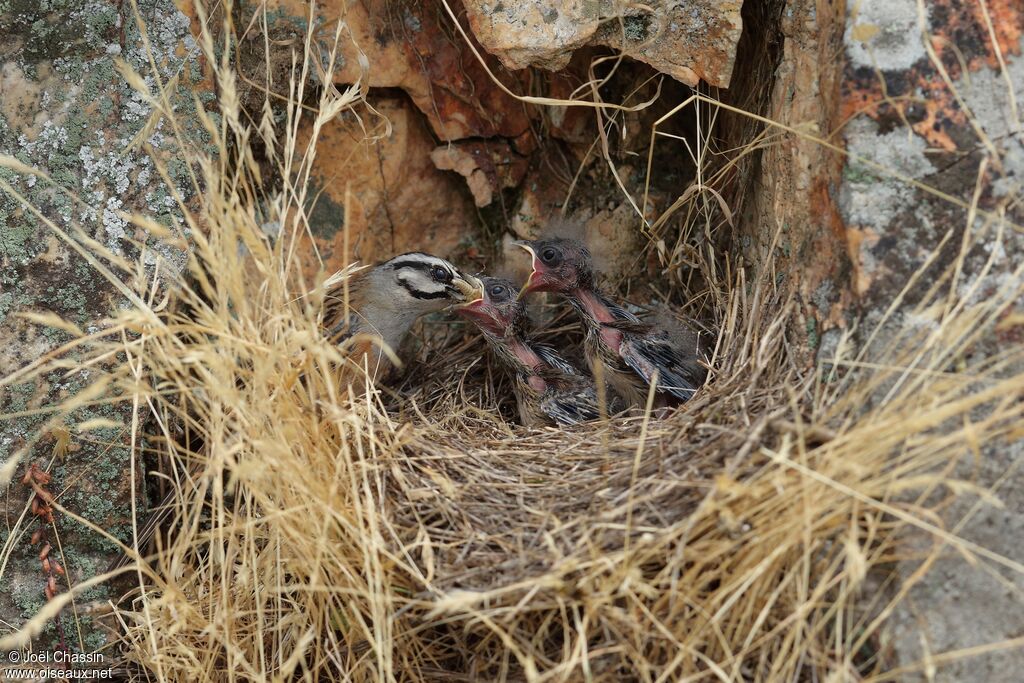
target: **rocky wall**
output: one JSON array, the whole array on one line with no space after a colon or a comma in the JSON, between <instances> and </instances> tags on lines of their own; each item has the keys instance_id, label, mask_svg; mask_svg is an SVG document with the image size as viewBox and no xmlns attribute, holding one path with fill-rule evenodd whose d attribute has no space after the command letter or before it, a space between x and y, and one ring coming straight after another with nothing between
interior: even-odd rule
<instances>
[{"instance_id":1,"label":"rocky wall","mask_svg":"<svg viewBox=\"0 0 1024 683\"><path fill-rule=\"evenodd\" d=\"M1020 266L1024 261L1024 208L1024 116L1019 101L1024 89L1024 4L1018 1L878 0L849 4L844 21L844 68L839 96L839 130L848 155L840 180L829 191L838 212L852 269L850 288L860 305L862 330L871 331L913 276L935 257L877 339L883 345L896 329L930 330L939 323L941 311L918 312L912 307L943 272L956 265L963 246L967 248L958 276L947 284L971 305L988 299L1002 286L1020 287ZM998 644L1024 633L1024 575L971 563L949 548L933 570L918 580L922 561L913 555L933 548L936 540L922 536L907 538L907 558L898 569L909 591L878 646L901 666L924 662L940 653ZM1007 448L986 448L957 464L956 475L993 491L1000 504L963 496L944 511L942 524L967 539L1017 562L1024 561L1020 540L1024 521L1023 441ZM1024 650L1019 645L980 655L955 659L932 672L935 681L1017 681L1024 663ZM992 358L1024 341L1024 328L996 325L992 342L967 350L969 358L956 359L949 371L955 373L964 362ZM820 358L826 359L837 333L827 333ZM1024 310L1023 299L1001 313L1000 320Z\"/></svg>"},{"instance_id":2,"label":"rocky wall","mask_svg":"<svg viewBox=\"0 0 1024 683\"><path fill-rule=\"evenodd\" d=\"M1021 39L1024 6L1019 2L965 2L895 0L836 3L790 0L783 16L786 52L778 71L769 117L793 133L764 152L750 233L741 243L752 262L772 248L782 279L794 278L804 322L804 343L827 366L845 332L857 348L886 320L872 344L881 349L903 329L934 329L942 312L921 315L913 306L968 246L955 289L971 303L982 301L1002 286L1015 285L1024 256L1021 204L1024 118L1016 100L1024 90L1024 62ZM1024 651L1011 643L1024 629L1020 574L980 567L949 548L931 572L920 572L935 542L929 535L910 535L903 549L908 558L896 568L903 583L889 584L890 598L903 588L909 592L872 647L888 666L908 666L938 681L1016 681L1024 661ZM955 475L994 491L999 505L967 496L947 503L941 524L969 540L1018 562L1024 560L1018 540L1024 520L1021 465L1024 443L1005 449L988 448L956 465ZM993 343L969 350L974 362L1024 342L1019 325L996 328ZM929 658L964 649L962 657L928 668ZM1001 319L1024 309L1023 301L1002 313ZM905 293L903 304L886 317L893 301ZM971 653L969 649L992 647L994 652Z\"/></svg>"},{"instance_id":3,"label":"rocky wall","mask_svg":"<svg viewBox=\"0 0 1024 683\"><path fill-rule=\"evenodd\" d=\"M193 90L202 79L187 18L166 0L140 0L137 7L148 29L151 54L146 53L129 4L99 0L0 0L0 151L49 174L55 184L0 168L0 182L8 183L25 203L0 190L0 378L59 348L69 337L62 331L36 325L18 315L22 311L50 311L90 331L121 301L114 288L33 213L32 206L69 234L79 229L115 253L134 257L145 247L147 262L180 267L184 255L154 241L126 221L119 211L142 211L167 224L178 216L175 199L136 139L149 120L151 109L127 84L114 65L118 57L128 62L154 89L156 77L171 85L172 99L184 125L182 133L201 145L203 141L194 114ZM3 522L0 526L0 630L16 628L42 606L51 576L58 592L105 570L116 549L110 542L60 513L35 515L29 503L33 490L20 481L31 463L50 473L47 488L61 505L127 541L131 535L128 429L131 417L123 410L101 404L81 409L61 424L51 425L49 409L90 383L88 369L68 374L56 373L39 383L13 382L0 387L0 462L5 462L26 445L30 446L13 482L2 493ZM92 608L117 595L118 587L101 586L86 592L58 627L52 623L42 637L49 642L63 640L76 651L92 651L104 643L105 633L93 624ZM145 131L141 141L170 161L171 181L186 200L193 191L169 126L163 120ZM79 434L75 425L97 417L120 425ZM46 543L65 574L43 568L38 556ZM214 94L203 90L198 98L209 103ZM135 482L143 502L145 487Z\"/></svg>"}]
</instances>

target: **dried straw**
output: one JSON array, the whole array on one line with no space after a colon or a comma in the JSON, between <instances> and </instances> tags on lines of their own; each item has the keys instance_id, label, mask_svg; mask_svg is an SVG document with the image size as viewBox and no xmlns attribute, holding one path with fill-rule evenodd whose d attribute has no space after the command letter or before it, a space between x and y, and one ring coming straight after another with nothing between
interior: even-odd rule
<instances>
[{"instance_id":1,"label":"dried straw","mask_svg":"<svg viewBox=\"0 0 1024 683\"><path fill-rule=\"evenodd\" d=\"M951 546L986 570L1024 568L942 529L932 494L941 489L978 492L950 478L951 464L988 444L1019 437L1022 348L1008 348L997 360L950 372L949 362L994 333L996 315L1022 293L1010 283L982 301L956 300L924 333L907 330L853 358L846 343L820 368L809 367L789 340L798 309L772 282L738 269L716 272L711 321L719 332L711 379L697 397L669 416L620 417L571 429L524 429L510 423L509 385L472 332L450 321L428 325L403 381L388 390L337 371L343 360L321 334L316 283L305 283L294 264L297 238L308 229L302 209L309 158L283 133L279 150L286 190L269 202L270 217L285 226L278 241L268 240L248 202L262 194L253 155L235 154L235 166L181 142L206 189L196 207L185 206L193 245L186 273L163 271L159 287L144 270L107 272L106 277L133 282L132 303L79 345L101 377L102 393L132 404L133 481L142 477L142 435L160 452L172 498L170 523L132 567L137 587L115 607L124 671L156 680L644 680L877 680L890 665L877 650L878 633L906 590L861 592L900 557L899 538L908 529L924 530L934 541L932 556ZM249 133L238 110L208 131L221 149L240 149ZM322 89L315 117L360 109L359 90ZM232 66L205 41L209 62L223 85ZM48 612L0 643L2 649L26 642ZM58 354L20 373L25 382L62 362ZM289 91L301 95L309 49ZM937 290L917 306L923 312L948 299ZM289 126L305 111L298 96L289 107Z\"/></svg>"}]
</instances>

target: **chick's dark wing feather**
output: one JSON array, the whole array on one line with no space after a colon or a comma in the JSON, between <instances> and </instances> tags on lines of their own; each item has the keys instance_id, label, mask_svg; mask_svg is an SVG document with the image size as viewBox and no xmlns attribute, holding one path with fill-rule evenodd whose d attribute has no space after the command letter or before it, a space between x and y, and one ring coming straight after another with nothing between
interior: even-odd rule
<instances>
[{"instance_id":1,"label":"chick's dark wing feather","mask_svg":"<svg viewBox=\"0 0 1024 683\"><path fill-rule=\"evenodd\" d=\"M626 323L643 324L640 318L635 314L626 309L625 307L607 298L602 297L602 302L610 313L616 319L616 323L608 323L614 325L621 323Z\"/></svg>"},{"instance_id":2,"label":"chick's dark wing feather","mask_svg":"<svg viewBox=\"0 0 1024 683\"><path fill-rule=\"evenodd\" d=\"M577 368L563 358L553 349L547 346L540 344L534 344L532 347L538 356L548 365L560 372L569 375L577 376L581 374Z\"/></svg>"},{"instance_id":3,"label":"chick's dark wing feather","mask_svg":"<svg viewBox=\"0 0 1024 683\"><path fill-rule=\"evenodd\" d=\"M674 344L668 335L663 332L643 335L625 335L620 348L620 355L627 364L649 383L657 371L659 388L684 401L690 398L703 383L706 377L706 371L695 356L687 353Z\"/></svg>"},{"instance_id":4,"label":"chick's dark wing feather","mask_svg":"<svg viewBox=\"0 0 1024 683\"><path fill-rule=\"evenodd\" d=\"M580 385L560 391L548 392L541 400L540 405L541 411L560 425L571 425L600 418L596 393L592 386Z\"/></svg>"}]
</instances>

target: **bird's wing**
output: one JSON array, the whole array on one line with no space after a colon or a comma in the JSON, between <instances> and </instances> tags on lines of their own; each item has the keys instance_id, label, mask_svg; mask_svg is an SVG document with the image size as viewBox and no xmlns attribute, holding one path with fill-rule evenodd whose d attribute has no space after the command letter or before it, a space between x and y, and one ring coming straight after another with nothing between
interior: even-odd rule
<instances>
[{"instance_id":1,"label":"bird's wing","mask_svg":"<svg viewBox=\"0 0 1024 683\"><path fill-rule=\"evenodd\" d=\"M324 328L327 338L334 344L339 345L351 338L354 333L356 333L351 316L346 317L332 316L329 320L325 315Z\"/></svg>"},{"instance_id":2,"label":"bird's wing","mask_svg":"<svg viewBox=\"0 0 1024 683\"><path fill-rule=\"evenodd\" d=\"M356 333L367 331L365 322L359 314L367 283L366 275L370 273L370 267L353 264L339 271L326 280L322 286L324 290L324 296L322 314L322 324L329 338L336 343L340 343ZM346 303L346 282L348 287L348 299Z\"/></svg>"},{"instance_id":3,"label":"bird's wing","mask_svg":"<svg viewBox=\"0 0 1024 683\"><path fill-rule=\"evenodd\" d=\"M673 344L668 335L663 332L643 335L626 334L620 346L620 355L627 364L650 384L656 371L658 375L658 388L671 394L684 401L689 399L703 383L707 373L695 356L685 354Z\"/></svg>"},{"instance_id":4,"label":"bird's wing","mask_svg":"<svg viewBox=\"0 0 1024 683\"><path fill-rule=\"evenodd\" d=\"M602 303L613 317L615 318L616 322L606 324L614 325L622 323L633 323L642 324L641 319L636 315L623 306L602 295L601 298Z\"/></svg>"},{"instance_id":5,"label":"bird's wing","mask_svg":"<svg viewBox=\"0 0 1024 683\"><path fill-rule=\"evenodd\" d=\"M581 374L577 368L563 358L552 348L541 344L532 344L531 346L535 352L545 363L558 371L567 375L578 376Z\"/></svg>"},{"instance_id":6,"label":"bird's wing","mask_svg":"<svg viewBox=\"0 0 1024 683\"><path fill-rule=\"evenodd\" d=\"M541 411L557 423L561 425L571 425L600 418L597 397L593 387L582 383L568 390L547 392L540 402Z\"/></svg>"}]
</instances>

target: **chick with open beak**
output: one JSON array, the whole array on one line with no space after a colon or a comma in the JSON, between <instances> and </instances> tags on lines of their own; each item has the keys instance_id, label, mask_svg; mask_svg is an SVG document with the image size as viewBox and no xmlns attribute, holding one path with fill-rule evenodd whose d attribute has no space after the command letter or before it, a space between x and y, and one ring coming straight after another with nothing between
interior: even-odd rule
<instances>
[{"instance_id":1,"label":"chick with open beak","mask_svg":"<svg viewBox=\"0 0 1024 683\"><path fill-rule=\"evenodd\" d=\"M604 294L598 287L590 253L583 244L575 240L559 238L516 242L531 254L533 271L519 295L540 291L556 292L564 296L579 314L585 326L585 352L590 369L597 374L594 366L601 365L601 373L624 400L632 406L644 406L650 383L655 382L656 391L661 397L687 401L705 381L707 372L699 359L703 352L700 336L692 330L681 329L672 334L665 329L646 323Z\"/></svg>"},{"instance_id":2,"label":"chick with open beak","mask_svg":"<svg viewBox=\"0 0 1024 683\"><path fill-rule=\"evenodd\" d=\"M554 423L568 425L599 418L601 414L598 395L592 382L553 350L530 339L526 331L528 320L525 304L517 298L517 290L509 280L484 276L482 297L454 307L456 313L474 323L480 330L495 356L513 372L514 388L522 424L531 426Z\"/></svg>"},{"instance_id":3,"label":"chick with open beak","mask_svg":"<svg viewBox=\"0 0 1024 683\"><path fill-rule=\"evenodd\" d=\"M571 240L521 240L513 243L529 253L532 260L532 270L519 295L524 296L529 293L550 291L561 292L584 288L593 289L594 281L594 273L590 265L590 254L581 243Z\"/></svg>"}]
</instances>

